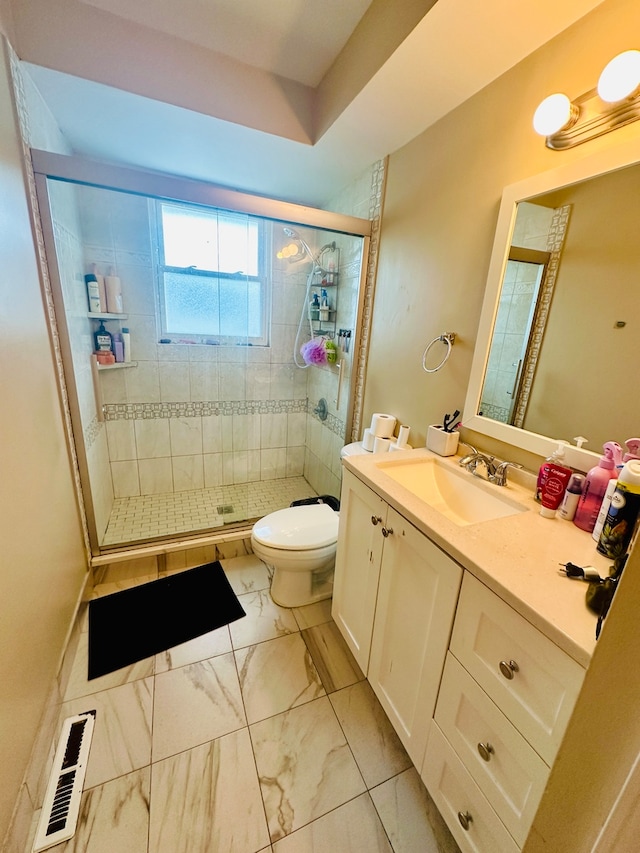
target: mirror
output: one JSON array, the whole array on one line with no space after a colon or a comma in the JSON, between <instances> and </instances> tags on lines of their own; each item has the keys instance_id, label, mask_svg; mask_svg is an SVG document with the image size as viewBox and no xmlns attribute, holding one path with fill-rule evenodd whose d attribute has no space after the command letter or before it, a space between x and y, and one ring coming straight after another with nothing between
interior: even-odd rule
<instances>
[{"instance_id":1,"label":"mirror","mask_svg":"<svg viewBox=\"0 0 640 853\"><path fill-rule=\"evenodd\" d=\"M632 397L636 365L640 355L639 310L635 299L640 258L640 242L636 233L640 222L640 168L637 144L621 146L507 187L503 194L463 421L469 429L541 455L548 455L556 440L587 436L586 450L571 449L568 463L584 471L593 464L606 440L623 441L640 433L640 406Z\"/></svg>"}]
</instances>

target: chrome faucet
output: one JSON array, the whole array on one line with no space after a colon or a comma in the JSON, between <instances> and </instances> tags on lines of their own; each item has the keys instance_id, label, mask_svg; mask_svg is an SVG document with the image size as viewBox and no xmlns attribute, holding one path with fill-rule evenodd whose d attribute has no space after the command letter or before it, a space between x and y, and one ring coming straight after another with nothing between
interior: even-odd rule
<instances>
[{"instance_id":1,"label":"chrome faucet","mask_svg":"<svg viewBox=\"0 0 640 853\"><path fill-rule=\"evenodd\" d=\"M500 461L490 455L480 452L474 447L464 442L460 442L469 448L470 452L459 460L459 465L463 467L473 475L499 486L507 486L507 472L509 467L518 468L523 468L520 464L507 461Z\"/></svg>"}]
</instances>

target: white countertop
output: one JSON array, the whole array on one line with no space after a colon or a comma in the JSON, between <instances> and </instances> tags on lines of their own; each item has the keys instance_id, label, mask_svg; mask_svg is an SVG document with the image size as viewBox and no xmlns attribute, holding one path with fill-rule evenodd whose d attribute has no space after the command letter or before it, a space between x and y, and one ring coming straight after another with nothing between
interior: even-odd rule
<instances>
[{"instance_id":1,"label":"white countertop","mask_svg":"<svg viewBox=\"0 0 640 853\"><path fill-rule=\"evenodd\" d=\"M461 470L458 465L459 457L440 457L425 448L387 454L370 454L347 457L343 461L344 466L405 517L409 521L580 664L587 668L596 643L595 632L597 618L585 605L586 583L568 578L559 572L561 563L571 562L580 566L594 566L602 577L608 574L612 561L600 555L590 534L559 518L546 519L539 515L540 506L533 497L533 488L526 488L511 481L504 487L486 483L482 485L527 507L525 511L504 518L459 526L384 473L379 463L434 456L442 463Z\"/></svg>"}]
</instances>

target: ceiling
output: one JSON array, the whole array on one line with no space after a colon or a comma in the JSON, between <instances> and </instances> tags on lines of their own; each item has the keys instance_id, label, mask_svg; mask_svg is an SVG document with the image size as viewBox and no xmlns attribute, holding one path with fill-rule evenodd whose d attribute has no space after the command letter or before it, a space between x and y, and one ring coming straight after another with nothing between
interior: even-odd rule
<instances>
[{"instance_id":1,"label":"ceiling","mask_svg":"<svg viewBox=\"0 0 640 853\"><path fill-rule=\"evenodd\" d=\"M49 0L11 0L15 29L14 47L74 151L87 157L190 177L320 208L376 161L396 150L603 1L594 0L485 0L481 5L468 0L294 0L180 0L54 0L55 16ZM305 131L316 122L316 135L278 130L279 113L264 98L273 91L294 117ZM384 27L393 30L388 14L401 6L407 10L407 33L395 32L396 44L385 41ZM220 93L230 95L243 115L233 121L214 97ZM134 35L141 47L139 56L117 52ZM323 127L317 130L318 119L327 103L333 110ZM89 49L102 37L104 49L91 56ZM109 50L116 59L110 69L104 61ZM191 81L180 77L187 65ZM381 30L379 40L372 35L374 26ZM268 89L255 85L268 80Z\"/></svg>"}]
</instances>

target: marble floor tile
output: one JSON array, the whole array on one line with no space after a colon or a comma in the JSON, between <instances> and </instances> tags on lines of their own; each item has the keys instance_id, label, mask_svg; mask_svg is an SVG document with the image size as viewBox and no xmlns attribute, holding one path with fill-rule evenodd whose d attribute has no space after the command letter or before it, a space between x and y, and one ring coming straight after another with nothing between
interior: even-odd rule
<instances>
[{"instance_id":1,"label":"marble floor tile","mask_svg":"<svg viewBox=\"0 0 640 853\"><path fill-rule=\"evenodd\" d=\"M322 696L325 692L308 650L300 634L296 633L264 642L236 651L235 655L247 719L250 724L282 712Z\"/></svg>"},{"instance_id":2,"label":"marble floor tile","mask_svg":"<svg viewBox=\"0 0 640 853\"><path fill-rule=\"evenodd\" d=\"M91 710L96 710L95 721L84 786L88 789L125 775L150 764L151 760L151 740L153 697L153 678L147 678L64 703L61 707L60 725L68 717Z\"/></svg>"},{"instance_id":3,"label":"marble floor tile","mask_svg":"<svg viewBox=\"0 0 640 853\"><path fill-rule=\"evenodd\" d=\"M304 629L309 628L331 621L331 604L332 600L329 598L298 608L293 608L293 612L300 629Z\"/></svg>"},{"instance_id":4,"label":"marble floor tile","mask_svg":"<svg viewBox=\"0 0 640 853\"><path fill-rule=\"evenodd\" d=\"M331 621L302 631L302 635L311 653L315 665L321 677L323 685L328 694L364 679L364 675L346 645L335 623Z\"/></svg>"},{"instance_id":5,"label":"marble floor tile","mask_svg":"<svg viewBox=\"0 0 640 853\"><path fill-rule=\"evenodd\" d=\"M227 654L158 674L155 681L154 716L152 744L152 760L158 761L246 726L246 721L233 654Z\"/></svg>"},{"instance_id":6,"label":"marble floor tile","mask_svg":"<svg viewBox=\"0 0 640 853\"><path fill-rule=\"evenodd\" d=\"M232 588L237 595L253 592L260 590L269 589L270 585L269 571L265 563L253 554L220 561Z\"/></svg>"},{"instance_id":7,"label":"marble floor tile","mask_svg":"<svg viewBox=\"0 0 640 853\"><path fill-rule=\"evenodd\" d=\"M322 697L313 701L250 726L250 731L272 843L366 791L365 785L328 699Z\"/></svg>"},{"instance_id":8,"label":"marble floor tile","mask_svg":"<svg viewBox=\"0 0 640 853\"><path fill-rule=\"evenodd\" d=\"M86 790L82 796L76 834L69 840L50 849L56 853L146 853L148 841L150 784L150 768L146 767L100 786Z\"/></svg>"},{"instance_id":9,"label":"marble floor tile","mask_svg":"<svg viewBox=\"0 0 640 853\"><path fill-rule=\"evenodd\" d=\"M243 729L154 764L152 770L149 848L154 853L255 853L269 847L269 837L248 730Z\"/></svg>"},{"instance_id":10,"label":"marble floor tile","mask_svg":"<svg viewBox=\"0 0 640 853\"><path fill-rule=\"evenodd\" d=\"M223 654L228 653L232 651L229 629L226 625L156 655L155 660L155 670L156 674Z\"/></svg>"},{"instance_id":11,"label":"marble floor tile","mask_svg":"<svg viewBox=\"0 0 640 853\"><path fill-rule=\"evenodd\" d=\"M459 853L459 849L423 784L416 770L412 767L370 791L371 796L392 845L394 853Z\"/></svg>"},{"instance_id":12,"label":"marble floor tile","mask_svg":"<svg viewBox=\"0 0 640 853\"><path fill-rule=\"evenodd\" d=\"M294 616L290 609L284 608L277 605L271 600L268 590L262 590L237 596L247 616L229 625L233 648L237 649L248 646L267 640L297 632L298 626Z\"/></svg>"},{"instance_id":13,"label":"marble floor tile","mask_svg":"<svg viewBox=\"0 0 640 853\"><path fill-rule=\"evenodd\" d=\"M154 657L148 658L94 679L88 681L88 634L84 632L80 636L77 650L67 683L64 697L65 701L80 697L86 696L154 675Z\"/></svg>"},{"instance_id":14,"label":"marble floor tile","mask_svg":"<svg viewBox=\"0 0 640 853\"><path fill-rule=\"evenodd\" d=\"M411 761L369 683L365 680L331 694L330 700L368 788L374 787L411 766Z\"/></svg>"},{"instance_id":15,"label":"marble floor tile","mask_svg":"<svg viewBox=\"0 0 640 853\"><path fill-rule=\"evenodd\" d=\"M363 794L273 844L274 853L393 853L392 849L380 820L368 794Z\"/></svg>"}]
</instances>

